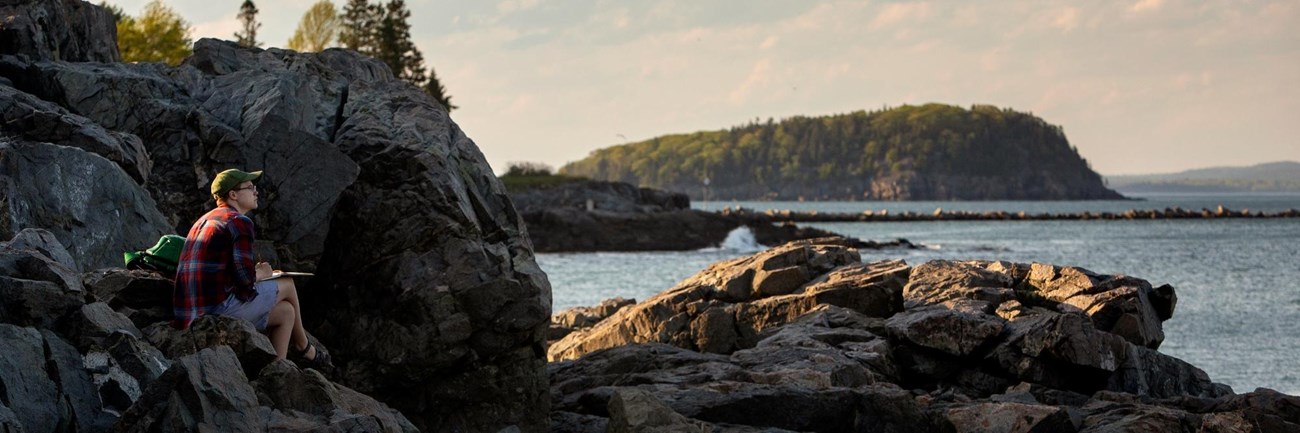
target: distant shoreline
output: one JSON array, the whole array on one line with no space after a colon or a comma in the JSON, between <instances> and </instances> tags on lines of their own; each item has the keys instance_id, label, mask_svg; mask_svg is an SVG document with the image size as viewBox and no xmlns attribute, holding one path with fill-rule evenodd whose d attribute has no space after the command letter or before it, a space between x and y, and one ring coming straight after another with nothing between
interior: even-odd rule
<instances>
[{"instance_id":1,"label":"distant shoreline","mask_svg":"<svg viewBox=\"0 0 1300 433\"><path fill-rule=\"evenodd\" d=\"M1120 212L1080 212L1040 213L993 211L946 211L939 207L932 213L875 211L869 210L857 213L778 210L757 211L745 208L727 208L715 212L727 217L739 217L755 221L804 223L811 222L941 221L1018 220L1135 220L1168 219L1300 218L1300 211L1294 208L1277 212L1234 210L1221 206L1213 210L1208 209L1192 210L1173 208L1143 210L1133 209Z\"/></svg>"}]
</instances>

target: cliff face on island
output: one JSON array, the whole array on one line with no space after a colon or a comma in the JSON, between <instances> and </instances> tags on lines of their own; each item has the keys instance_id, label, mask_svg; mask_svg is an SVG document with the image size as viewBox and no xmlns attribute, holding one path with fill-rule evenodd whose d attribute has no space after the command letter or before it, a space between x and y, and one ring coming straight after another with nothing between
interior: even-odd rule
<instances>
[{"instance_id":1,"label":"cliff face on island","mask_svg":"<svg viewBox=\"0 0 1300 433\"><path fill-rule=\"evenodd\" d=\"M597 150L584 159L562 167L560 174L618 181L684 193L695 199L730 200L1066 200L1121 199L1119 194L1106 188L1101 178L1068 142L1062 129L1032 115L985 105L964 108L937 104L819 117L795 117L776 122L754 123L725 130L673 135Z\"/></svg>"},{"instance_id":2,"label":"cliff face on island","mask_svg":"<svg viewBox=\"0 0 1300 433\"><path fill-rule=\"evenodd\" d=\"M915 266L896 260L862 263L858 253L832 238L788 243L757 254L721 262L640 303L618 299L557 314L553 321L549 371L553 396L553 430L569 432L642 431L833 432L1300 432L1300 398L1265 389L1237 395L1196 367L1157 350L1165 338L1162 322L1173 316L1178 300L1173 288L1122 275L1101 275L1077 267L985 261L933 261Z\"/></svg>"},{"instance_id":3,"label":"cliff face on island","mask_svg":"<svg viewBox=\"0 0 1300 433\"><path fill-rule=\"evenodd\" d=\"M474 142L449 118L446 110L418 89L395 78L381 62L339 48L313 53L242 48L231 42L207 39L196 42L193 55L179 66L118 63L111 13L77 0L18 0L0 3L0 162L0 240L14 240L0 249L0 348L0 430L67 431L69 423L88 423L76 431L98 431L116 421L124 431L216 430L495 431L512 427L531 432L546 431L549 397L545 372L545 335L550 309L550 286L536 262L522 221ZM316 278L298 280L307 328L334 357L338 369L328 377L284 363L267 363L264 336L217 322L179 338L150 325L166 320L170 289L165 278L120 270L122 253L150 247L164 233L186 233L192 221L213 205L207 189L214 174L230 167L266 171L258 183L261 207L253 213L261 253L283 269L316 272Z\"/></svg>"}]
</instances>

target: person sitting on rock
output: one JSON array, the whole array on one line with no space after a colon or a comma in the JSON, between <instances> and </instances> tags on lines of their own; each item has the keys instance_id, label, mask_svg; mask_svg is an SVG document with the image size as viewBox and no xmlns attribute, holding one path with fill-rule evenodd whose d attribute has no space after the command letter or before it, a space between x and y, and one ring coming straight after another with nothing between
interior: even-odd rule
<instances>
[{"instance_id":1,"label":"person sitting on rock","mask_svg":"<svg viewBox=\"0 0 1300 433\"><path fill-rule=\"evenodd\" d=\"M211 183L211 192L218 206L198 219L188 233L178 263L173 296L174 317L172 324L179 329L187 329L195 320L206 314L230 316L250 321L260 331L268 335L279 359L285 359L292 343L296 361L311 367L331 366L328 353L318 350L310 342L303 327L300 304L293 280L289 278L267 279L273 272L268 262L255 263L252 248L255 238L253 223L246 214L258 207L258 189L252 182L261 176L261 170L250 173L230 168L218 174Z\"/></svg>"}]
</instances>

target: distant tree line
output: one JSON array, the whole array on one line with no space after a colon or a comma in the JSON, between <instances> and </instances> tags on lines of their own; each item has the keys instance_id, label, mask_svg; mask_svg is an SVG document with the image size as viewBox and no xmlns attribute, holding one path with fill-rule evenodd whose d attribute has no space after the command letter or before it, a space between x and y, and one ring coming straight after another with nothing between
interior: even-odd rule
<instances>
[{"instance_id":1,"label":"distant tree line","mask_svg":"<svg viewBox=\"0 0 1300 433\"><path fill-rule=\"evenodd\" d=\"M411 14L403 0L390 0L382 4L372 4L367 0L348 0L341 17L331 0L320 0L308 9L287 44L288 48L298 51L322 51L337 42L343 46L380 60L387 64L397 78L407 81L417 86L451 111L458 107L452 104L450 96L432 68L425 65L422 53L411 39L409 20ZM109 9L117 20L118 46L125 62L163 62L176 66L192 53L191 25L160 0L153 0L147 4L139 17L127 16L120 8L104 3L99 4ZM257 19L258 9L253 0L244 0L237 15L241 28L233 36L236 42L246 47L260 47L264 44L257 36L262 24Z\"/></svg>"},{"instance_id":2,"label":"distant tree line","mask_svg":"<svg viewBox=\"0 0 1300 433\"><path fill-rule=\"evenodd\" d=\"M696 195L706 187L716 191L733 191L732 198L761 198L763 191L810 191L837 198L863 193L875 179L940 176L991 179L1033 172L1034 176L1060 171L1100 184L1100 179L1067 141L1062 129L1033 115L987 105L976 105L968 109L944 104L927 104L820 117L797 116L779 121L752 122L725 130L670 135L594 151L586 158L561 167L560 174L626 182L649 187L685 192Z\"/></svg>"}]
</instances>

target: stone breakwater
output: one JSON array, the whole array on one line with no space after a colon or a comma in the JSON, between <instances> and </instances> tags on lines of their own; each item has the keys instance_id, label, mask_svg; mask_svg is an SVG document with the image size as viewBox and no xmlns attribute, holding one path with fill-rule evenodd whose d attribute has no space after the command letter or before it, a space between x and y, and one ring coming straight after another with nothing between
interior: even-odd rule
<instances>
[{"instance_id":1,"label":"stone breakwater","mask_svg":"<svg viewBox=\"0 0 1300 433\"><path fill-rule=\"evenodd\" d=\"M867 222L902 221L1027 220L1135 220L1158 219L1208 219L1231 218L1300 218L1300 210L1292 209L1275 212L1250 211L1249 209L1233 210L1220 206L1215 209L1188 210L1176 207L1172 208L1143 210L1132 209L1121 212L1039 213L992 211L979 212L963 211L948 211L938 208L931 213L875 211L869 210L858 213L843 213L808 211L775 210L759 211L746 208L729 208L716 212L721 215L759 222Z\"/></svg>"},{"instance_id":2,"label":"stone breakwater","mask_svg":"<svg viewBox=\"0 0 1300 433\"><path fill-rule=\"evenodd\" d=\"M1261 388L1241 395L1211 380L1203 370L1157 350L1165 337L1161 323L1172 317L1178 303L1175 288L1123 275L1101 275L1077 267L985 261L933 261L914 266L897 260L862 263L857 252L834 238L791 242L757 254L720 262L643 302L616 300L559 313L553 319L549 349L553 431L578 432L672 431L801 432L1248 432L1300 431L1300 398Z\"/></svg>"}]
</instances>

